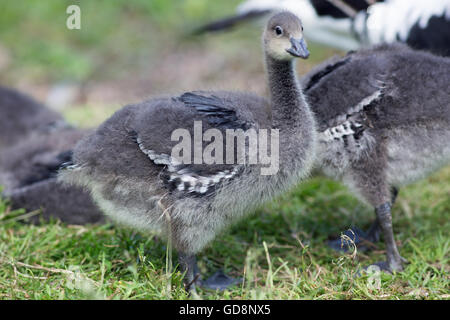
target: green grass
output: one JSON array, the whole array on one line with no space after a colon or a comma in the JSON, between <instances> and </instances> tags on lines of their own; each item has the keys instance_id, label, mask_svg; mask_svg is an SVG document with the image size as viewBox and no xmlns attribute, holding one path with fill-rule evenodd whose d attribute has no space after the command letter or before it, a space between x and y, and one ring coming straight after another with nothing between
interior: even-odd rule
<instances>
[{"instance_id":1,"label":"green grass","mask_svg":"<svg viewBox=\"0 0 450 320\"><path fill-rule=\"evenodd\" d=\"M232 276L245 276L244 285L222 292L198 290L199 297L205 299L449 299L450 251L449 191L450 170L446 169L426 180L402 190L394 210L394 226L401 253L410 262L404 271L394 275L381 274L381 287L369 287L369 275L357 276L359 269L384 258L384 244L378 243L374 251L364 254L338 254L327 248L325 243L329 234L339 234L345 227L355 224L366 228L373 217L371 210L362 206L340 185L330 181L317 178L304 183L291 193L266 206L219 237L199 257L199 266L205 276L221 267ZM155 235L145 235L111 225L71 226L55 221L37 226L22 223L20 219L24 212L8 212L7 205L3 201L0 206L0 297L6 299L189 299L181 285L182 274L175 268L169 273L166 261L166 244Z\"/></svg>"}]
</instances>

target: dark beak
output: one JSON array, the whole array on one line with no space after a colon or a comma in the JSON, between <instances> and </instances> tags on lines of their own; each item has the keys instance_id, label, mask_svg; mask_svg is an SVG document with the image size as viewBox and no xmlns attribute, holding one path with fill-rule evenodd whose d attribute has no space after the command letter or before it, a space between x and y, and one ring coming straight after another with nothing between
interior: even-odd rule
<instances>
[{"instance_id":1,"label":"dark beak","mask_svg":"<svg viewBox=\"0 0 450 320\"><path fill-rule=\"evenodd\" d=\"M299 39L296 39L292 37L291 36L290 41L292 45L290 49L285 50L293 56L298 57L305 59L309 58L309 52L307 48L307 44L303 38Z\"/></svg>"}]
</instances>

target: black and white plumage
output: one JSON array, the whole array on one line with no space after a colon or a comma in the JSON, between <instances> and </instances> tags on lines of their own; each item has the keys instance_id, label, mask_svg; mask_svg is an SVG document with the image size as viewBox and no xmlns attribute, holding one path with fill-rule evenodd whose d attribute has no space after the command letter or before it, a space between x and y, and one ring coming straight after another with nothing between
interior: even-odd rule
<instances>
[{"instance_id":1,"label":"black and white plumage","mask_svg":"<svg viewBox=\"0 0 450 320\"><path fill-rule=\"evenodd\" d=\"M404 45L385 45L349 54L343 58L334 58L317 67L302 79L306 95L316 118L319 133L316 166L326 176L343 182L362 200L376 209L377 221L367 236L371 240L376 240L381 231L385 241L387 252L387 262L380 264L385 270L396 271L402 270L404 261L401 257L396 246L392 229L391 210L399 188L424 177L450 163L450 58L436 56L425 52L413 50Z\"/></svg>"},{"instance_id":2,"label":"black and white plumage","mask_svg":"<svg viewBox=\"0 0 450 320\"><path fill-rule=\"evenodd\" d=\"M305 37L309 40L324 44L344 50L352 50L359 47L359 41L351 34L352 21L349 17L326 0L247 0L238 6L236 16L228 17L218 21L213 22L199 28L196 33L212 32L226 30L243 22L260 18L279 10L288 10L301 16L305 29ZM365 10L369 5L363 0L346 0L345 2L358 9Z\"/></svg>"},{"instance_id":3,"label":"black and white plumage","mask_svg":"<svg viewBox=\"0 0 450 320\"><path fill-rule=\"evenodd\" d=\"M426 50L444 56L450 56L450 0L430 0L426 1L418 0L387 0L381 3L377 3L369 7L367 11L360 12L356 17L353 26L354 30L363 43L368 45L375 44L400 42L408 44L411 48Z\"/></svg>"},{"instance_id":4,"label":"black and white plumage","mask_svg":"<svg viewBox=\"0 0 450 320\"><path fill-rule=\"evenodd\" d=\"M164 173L161 178L170 192L180 192L192 195L202 196L212 192L218 187L225 183L236 175L239 170L237 166L231 165L227 168L209 170L189 165L184 165L175 158L170 155L162 153L158 153L145 147L143 141L139 137L136 131L133 136L141 151L156 165L160 165ZM215 97L215 102L223 102L220 98ZM197 99L202 100L207 97L199 95ZM184 93L186 94L193 95L193 93ZM236 117L236 124L239 121ZM213 117L219 117L217 114ZM235 123L229 123L234 125Z\"/></svg>"},{"instance_id":5,"label":"black and white plumage","mask_svg":"<svg viewBox=\"0 0 450 320\"><path fill-rule=\"evenodd\" d=\"M251 20L277 10L287 9L302 16L306 30L305 37L310 40L343 50L355 50L361 47L384 43L403 42L417 49L425 49L441 55L450 55L450 0L432 0L428 1L416 0L395 0L373 1L377 2L369 6L369 1L361 0L343 0L343 2L354 10L355 16L350 16L327 0L247 0L240 5L237 10L237 16L214 22L200 28L199 32L215 31L227 29L241 21Z\"/></svg>"},{"instance_id":6,"label":"black and white plumage","mask_svg":"<svg viewBox=\"0 0 450 320\"><path fill-rule=\"evenodd\" d=\"M2 186L2 197L9 199L13 209L23 208L29 211L42 210L42 214L29 218L33 222L37 222L42 218L46 219L55 218L71 224L82 224L103 221L103 216L91 200L89 194L78 187L66 187L57 181L56 176L60 166L71 159L71 149L88 131L76 129L67 124L59 114L50 110L30 97L12 89L0 87L0 186Z\"/></svg>"},{"instance_id":7,"label":"black and white plumage","mask_svg":"<svg viewBox=\"0 0 450 320\"><path fill-rule=\"evenodd\" d=\"M161 230L162 234L171 239L175 248L179 253L180 266L186 271L185 285L192 288L195 284L195 254L201 250L221 231L257 206L290 188L307 175L313 162L315 151L315 122L298 84L293 67L293 57L307 57L308 53L302 37L302 27L299 19L291 13L283 12L272 17L266 27L263 35L271 102L252 94L235 92L192 92L173 97L157 98L134 105L126 106L101 125L95 133L82 140L74 150L74 166L69 170L62 170L60 176L63 181L87 187L100 208L117 222L142 230ZM171 159L172 149L178 142L171 139L174 130L182 128L194 136L196 121L202 124L200 134L211 128L225 134L227 129L253 129L260 133L262 129L279 129L279 170L274 175L261 175L262 164L232 164L204 163L190 164Z\"/></svg>"}]
</instances>

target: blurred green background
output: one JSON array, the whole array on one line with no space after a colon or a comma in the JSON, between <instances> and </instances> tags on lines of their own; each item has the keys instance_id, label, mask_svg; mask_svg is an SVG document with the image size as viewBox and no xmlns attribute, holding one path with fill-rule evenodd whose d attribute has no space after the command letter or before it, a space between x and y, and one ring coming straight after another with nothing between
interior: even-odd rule
<instances>
[{"instance_id":1,"label":"blurred green background","mask_svg":"<svg viewBox=\"0 0 450 320\"><path fill-rule=\"evenodd\" d=\"M265 95L266 89L260 44L262 22L247 24L230 32L194 37L191 33L202 24L234 13L239 0L219 1L195 0L131 0L127 1L91 0L49 0L41 1L25 0L19 1L5 0L0 3L0 83L14 87L29 93L53 108L64 112L73 123L83 126L93 126L122 105L144 99L152 95L196 89L230 89L251 91ZM315 64L336 52L310 43L311 58L299 65L299 73L307 71ZM76 3L81 9L81 30L69 30L66 26L66 7Z\"/></svg>"},{"instance_id":2,"label":"blurred green background","mask_svg":"<svg viewBox=\"0 0 450 320\"><path fill-rule=\"evenodd\" d=\"M213 6L208 0L150 0L133 0L127 1L91 0L78 1L74 0L42 1L27 0L21 1L4 0L0 5L0 36L3 54L8 56L10 63L2 66L2 71L6 71L10 80L16 80L25 76L39 82L63 80L69 79L77 81L81 81L95 77L106 78L127 67L135 68L148 59L165 53L165 47L178 41L200 21L219 16L226 12L231 12L238 1L215 1ZM66 9L71 3L80 6L82 14L82 30L70 30L66 28Z\"/></svg>"}]
</instances>

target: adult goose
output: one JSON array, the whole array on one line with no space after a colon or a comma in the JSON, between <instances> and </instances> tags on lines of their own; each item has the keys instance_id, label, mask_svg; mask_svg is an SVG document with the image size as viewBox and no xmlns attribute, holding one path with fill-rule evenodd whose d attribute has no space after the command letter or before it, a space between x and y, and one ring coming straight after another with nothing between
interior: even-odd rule
<instances>
[{"instance_id":1,"label":"adult goose","mask_svg":"<svg viewBox=\"0 0 450 320\"><path fill-rule=\"evenodd\" d=\"M286 9L302 15L306 33L306 39L344 50L355 50L361 47L385 43L401 42L407 44L413 48L426 50L441 55L450 56L450 0L387 0L383 1L369 0L248 0L241 3L237 9L237 15L212 22L199 28L197 33L225 30L243 21L252 20L265 15L275 10Z\"/></svg>"}]
</instances>

